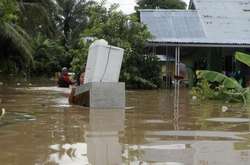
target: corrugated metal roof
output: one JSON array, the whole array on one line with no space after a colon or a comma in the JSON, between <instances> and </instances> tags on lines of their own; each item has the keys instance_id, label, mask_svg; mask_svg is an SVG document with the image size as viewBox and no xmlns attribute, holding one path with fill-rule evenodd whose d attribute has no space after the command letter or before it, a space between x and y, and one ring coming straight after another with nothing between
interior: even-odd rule
<instances>
[{"instance_id":1,"label":"corrugated metal roof","mask_svg":"<svg viewBox=\"0 0 250 165\"><path fill-rule=\"evenodd\" d=\"M145 24L146 24L149 30L153 35L153 40L163 40L161 39L177 40L181 39L192 40L195 38L204 38L205 36L201 22L198 15L196 11L180 10L152 10L148 9L146 10L141 10L141 21Z\"/></svg>"},{"instance_id":2,"label":"corrugated metal roof","mask_svg":"<svg viewBox=\"0 0 250 165\"><path fill-rule=\"evenodd\" d=\"M236 40L234 41L247 40L249 43L250 35L250 0L193 0L194 5L199 14L204 26L203 26L206 33L207 37L216 40Z\"/></svg>"},{"instance_id":3,"label":"corrugated metal roof","mask_svg":"<svg viewBox=\"0 0 250 165\"><path fill-rule=\"evenodd\" d=\"M149 30L154 36L150 41L154 42L177 43L182 43L197 44L202 43L207 44L242 45L246 45L250 46L250 0L193 0L193 3L196 9L197 10L156 10L152 9L141 10L140 13L141 21L146 24Z\"/></svg>"}]
</instances>

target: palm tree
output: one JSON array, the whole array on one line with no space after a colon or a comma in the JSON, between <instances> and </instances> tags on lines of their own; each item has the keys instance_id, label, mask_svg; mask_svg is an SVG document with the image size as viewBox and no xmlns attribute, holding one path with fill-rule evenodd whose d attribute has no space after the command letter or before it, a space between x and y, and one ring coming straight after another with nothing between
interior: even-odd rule
<instances>
[{"instance_id":1,"label":"palm tree","mask_svg":"<svg viewBox=\"0 0 250 165\"><path fill-rule=\"evenodd\" d=\"M56 0L58 7L57 24L58 29L63 32L64 40L64 44L66 48L70 47L71 46L75 43L75 39L79 39L79 35L82 31L87 25L88 21L88 17L87 8L92 5L97 3L95 1L79 0Z\"/></svg>"},{"instance_id":2,"label":"palm tree","mask_svg":"<svg viewBox=\"0 0 250 165\"><path fill-rule=\"evenodd\" d=\"M26 30L33 36L37 36L37 32L40 32L51 38L60 36L63 39L65 48L67 49L75 43L75 39L78 39L80 33L84 28L87 24L88 20L86 9L91 5L96 3L95 1L87 0L18 0L21 11L21 20L20 18L21 26Z\"/></svg>"},{"instance_id":3,"label":"palm tree","mask_svg":"<svg viewBox=\"0 0 250 165\"><path fill-rule=\"evenodd\" d=\"M45 35L50 38L52 38L56 36L56 26L54 20L57 14L58 5L57 4L56 0L16 0L18 1L19 9L20 9L19 16L20 14L19 21L20 24L30 35L35 36L39 33L43 33Z\"/></svg>"},{"instance_id":4,"label":"palm tree","mask_svg":"<svg viewBox=\"0 0 250 165\"><path fill-rule=\"evenodd\" d=\"M33 63L32 56L32 47L30 43L30 39L27 33L16 23L17 21L17 14L18 8L17 3L13 0L1 0L0 5L0 56L0 60L6 62L1 62L0 69L1 70L9 72L22 70L29 66Z\"/></svg>"}]
</instances>

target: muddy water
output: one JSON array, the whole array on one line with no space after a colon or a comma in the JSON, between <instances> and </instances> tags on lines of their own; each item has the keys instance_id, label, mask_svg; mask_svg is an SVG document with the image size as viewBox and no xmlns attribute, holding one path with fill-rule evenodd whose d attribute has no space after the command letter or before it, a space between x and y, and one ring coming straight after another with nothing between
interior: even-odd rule
<instances>
[{"instance_id":1,"label":"muddy water","mask_svg":"<svg viewBox=\"0 0 250 165\"><path fill-rule=\"evenodd\" d=\"M0 120L0 165L82 165L86 164L99 165L117 165L121 164L138 165L150 164L159 165L250 165L250 117L249 107L244 107L240 104L229 104L213 101L205 101L193 100L187 90L181 89L179 92L174 90L146 91L127 91L127 108L124 110L91 110L81 107L68 105L66 97L68 90L54 87L13 88L0 87L0 111L2 108L2 116ZM223 106L227 106L227 110L223 110Z\"/></svg>"}]
</instances>

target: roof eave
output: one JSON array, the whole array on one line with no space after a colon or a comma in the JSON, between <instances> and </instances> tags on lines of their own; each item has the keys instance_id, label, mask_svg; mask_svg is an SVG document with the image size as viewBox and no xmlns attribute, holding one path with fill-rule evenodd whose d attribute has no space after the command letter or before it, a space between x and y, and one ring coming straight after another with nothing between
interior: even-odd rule
<instances>
[{"instance_id":1,"label":"roof eave","mask_svg":"<svg viewBox=\"0 0 250 165\"><path fill-rule=\"evenodd\" d=\"M152 46L171 46L188 47L220 47L237 48L250 48L250 42L249 44L245 43L247 44L227 43L200 43L184 42L162 42L152 41L148 41L145 46L147 47Z\"/></svg>"}]
</instances>

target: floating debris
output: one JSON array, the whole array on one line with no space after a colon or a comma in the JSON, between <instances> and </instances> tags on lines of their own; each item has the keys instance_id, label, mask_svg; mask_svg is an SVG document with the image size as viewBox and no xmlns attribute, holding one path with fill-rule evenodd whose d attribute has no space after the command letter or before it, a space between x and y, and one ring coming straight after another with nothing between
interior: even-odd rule
<instances>
[{"instance_id":1,"label":"floating debris","mask_svg":"<svg viewBox=\"0 0 250 165\"><path fill-rule=\"evenodd\" d=\"M229 109L227 106L222 106L222 112L227 112Z\"/></svg>"},{"instance_id":2,"label":"floating debris","mask_svg":"<svg viewBox=\"0 0 250 165\"><path fill-rule=\"evenodd\" d=\"M131 107L125 107L126 110L130 110L136 108L133 106Z\"/></svg>"},{"instance_id":3,"label":"floating debris","mask_svg":"<svg viewBox=\"0 0 250 165\"><path fill-rule=\"evenodd\" d=\"M18 86L19 86L22 84L20 83L15 84Z\"/></svg>"},{"instance_id":4,"label":"floating debris","mask_svg":"<svg viewBox=\"0 0 250 165\"><path fill-rule=\"evenodd\" d=\"M192 100L197 100L197 96L192 96Z\"/></svg>"},{"instance_id":5,"label":"floating debris","mask_svg":"<svg viewBox=\"0 0 250 165\"><path fill-rule=\"evenodd\" d=\"M30 86L32 86L32 83L27 84Z\"/></svg>"},{"instance_id":6,"label":"floating debris","mask_svg":"<svg viewBox=\"0 0 250 165\"><path fill-rule=\"evenodd\" d=\"M2 107L1 112L0 119L4 116L6 112L4 107L3 109Z\"/></svg>"},{"instance_id":7,"label":"floating debris","mask_svg":"<svg viewBox=\"0 0 250 165\"><path fill-rule=\"evenodd\" d=\"M19 121L35 121L36 119L36 117L32 115L25 113L19 112L15 112L11 114L14 118L15 116L14 120Z\"/></svg>"},{"instance_id":8,"label":"floating debris","mask_svg":"<svg viewBox=\"0 0 250 165\"><path fill-rule=\"evenodd\" d=\"M0 86L3 86L5 84L2 82L0 82Z\"/></svg>"}]
</instances>

